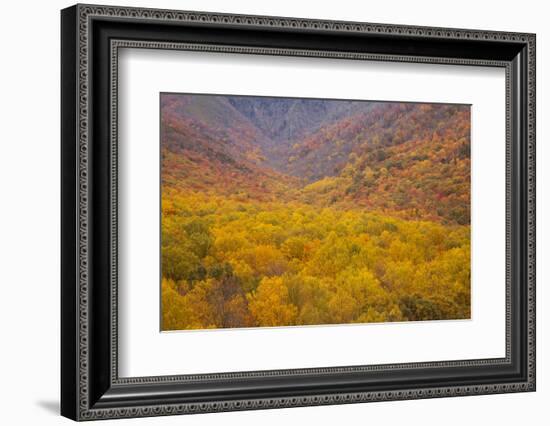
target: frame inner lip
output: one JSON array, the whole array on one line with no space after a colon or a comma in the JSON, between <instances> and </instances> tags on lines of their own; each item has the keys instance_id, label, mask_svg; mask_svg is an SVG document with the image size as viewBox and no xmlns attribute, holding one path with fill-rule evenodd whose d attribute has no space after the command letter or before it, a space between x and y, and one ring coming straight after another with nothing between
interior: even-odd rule
<instances>
[{"instance_id":1,"label":"frame inner lip","mask_svg":"<svg viewBox=\"0 0 550 426\"><path fill-rule=\"evenodd\" d=\"M363 373L421 368L448 368L469 366L474 367L482 367L488 365L495 365L508 366L512 365L510 344L511 339L509 307L509 298L507 294L506 299L506 357L441 361L412 362L347 366L332 366L313 368L301 368L278 370L245 371L226 373L214 373L135 377L119 377L118 372L112 376L112 382L117 385L171 383L175 380L182 381L241 380L239 379L269 378L274 376L286 376L293 377L306 374L325 375L335 375L361 372ZM234 53L265 53L272 51L274 56L302 56L305 52L308 56L334 59L329 55L334 54L336 59L341 58L341 52L326 52L320 57L318 52L299 49L263 48L244 46L233 46L221 45L207 46L195 43L153 42L142 40L135 40L112 38L110 42L110 58L112 70L118 70L118 52L120 48L129 48L146 49L152 46L156 49L163 49L181 51L217 52ZM468 60L441 58L443 62L434 62L438 58L427 58L421 62L429 64L437 63L461 65L489 66L505 67L507 83L511 70L509 62L477 59ZM389 55L385 60L392 62L418 62L418 58L414 56ZM364 53L356 54L351 52L349 55L361 60L378 60L381 55ZM111 97L111 110L116 113L118 109L118 99L115 92ZM116 137L112 141L112 161L115 165L117 161ZM113 223L118 223L117 211L115 201L112 216ZM116 135L117 122L111 121L111 133ZM116 304L111 306L112 312L117 312ZM116 73L112 78L112 84L116 81ZM507 140L510 135L506 132ZM509 203L507 190L507 204ZM507 84L506 91L510 90ZM112 322L116 322L115 316Z\"/></svg>"}]
</instances>

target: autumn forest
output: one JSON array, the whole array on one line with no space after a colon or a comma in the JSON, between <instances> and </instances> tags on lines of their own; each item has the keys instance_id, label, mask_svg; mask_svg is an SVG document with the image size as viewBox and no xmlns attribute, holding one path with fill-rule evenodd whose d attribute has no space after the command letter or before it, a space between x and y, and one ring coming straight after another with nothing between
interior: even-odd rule
<instances>
[{"instance_id":1,"label":"autumn forest","mask_svg":"<svg viewBox=\"0 0 550 426\"><path fill-rule=\"evenodd\" d=\"M460 105L162 93L160 100L161 136L161 330L310 325L463 319L470 318L470 105Z\"/></svg>"}]
</instances>

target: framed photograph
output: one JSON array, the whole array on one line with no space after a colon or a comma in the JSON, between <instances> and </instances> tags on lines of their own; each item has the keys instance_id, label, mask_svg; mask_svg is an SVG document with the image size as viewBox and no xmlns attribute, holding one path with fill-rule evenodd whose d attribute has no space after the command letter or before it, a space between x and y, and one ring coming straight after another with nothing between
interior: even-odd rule
<instances>
[{"instance_id":1,"label":"framed photograph","mask_svg":"<svg viewBox=\"0 0 550 426\"><path fill-rule=\"evenodd\" d=\"M61 11L62 97L62 343L61 412L73 420L85 420L535 391L535 34L84 5L77 5Z\"/></svg>"}]
</instances>

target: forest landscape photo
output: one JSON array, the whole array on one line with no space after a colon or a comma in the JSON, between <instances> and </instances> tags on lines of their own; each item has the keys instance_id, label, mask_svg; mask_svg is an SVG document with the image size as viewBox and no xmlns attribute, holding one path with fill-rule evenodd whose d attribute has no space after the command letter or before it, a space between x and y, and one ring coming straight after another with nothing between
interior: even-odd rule
<instances>
[{"instance_id":1,"label":"forest landscape photo","mask_svg":"<svg viewBox=\"0 0 550 426\"><path fill-rule=\"evenodd\" d=\"M160 93L161 204L161 331L178 330L265 327L470 319L470 105L221 95Z\"/></svg>"}]
</instances>

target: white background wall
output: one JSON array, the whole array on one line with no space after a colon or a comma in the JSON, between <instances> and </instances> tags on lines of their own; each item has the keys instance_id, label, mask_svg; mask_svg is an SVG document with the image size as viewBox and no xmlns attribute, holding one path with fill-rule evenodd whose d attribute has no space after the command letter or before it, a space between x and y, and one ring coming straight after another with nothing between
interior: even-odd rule
<instances>
[{"instance_id":1,"label":"white background wall","mask_svg":"<svg viewBox=\"0 0 550 426\"><path fill-rule=\"evenodd\" d=\"M0 83L0 192L2 199L0 214L0 420L5 425L30 424L69 424L68 420L58 416L59 392L59 203L59 9L71 5L68 1L54 0L46 2L13 0L2 5ZM452 2L409 0L371 2L354 0L323 1L317 0L275 0L263 1L241 0L153 0L106 1L102 4L120 4L137 6L391 23L533 32L537 33L538 183L538 228L537 232L538 256L538 389L536 393L363 404L148 419L119 420L117 424L177 424L200 425L346 424L357 422L373 424L442 425L495 424L504 425L529 424L540 425L549 423L550 385L550 317L546 308L549 304L550 255L548 218L550 213L550 169L545 167L550 158L547 142L550 126L545 118L550 114L548 83L550 76L550 29L543 1L470 1Z\"/></svg>"}]
</instances>

